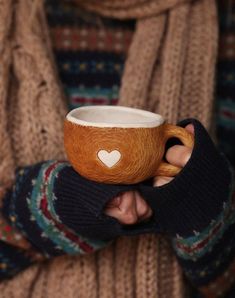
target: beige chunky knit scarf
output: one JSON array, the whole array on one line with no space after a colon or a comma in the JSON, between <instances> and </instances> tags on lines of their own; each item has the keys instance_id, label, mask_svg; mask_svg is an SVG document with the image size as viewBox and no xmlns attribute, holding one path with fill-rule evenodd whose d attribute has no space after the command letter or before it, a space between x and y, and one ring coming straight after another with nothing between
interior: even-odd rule
<instances>
[{"instance_id":1,"label":"beige chunky knit scarf","mask_svg":"<svg viewBox=\"0 0 235 298\"><path fill-rule=\"evenodd\" d=\"M213 92L214 70L217 46L217 20L214 0L197 0L193 1L171 0L77 0L78 5L102 15L122 19L137 19L137 23L122 79L119 104L143 108L160 113L169 121L174 123L178 120L190 116L199 118L210 129L213 107ZM13 183L15 167L53 158L64 158L63 143L63 121L66 110L64 97L58 80L42 1L22 0L0 0L0 195L4 194L5 188ZM96 254L82 257L62 257L30 268L10 281L0 284L1 297L6 298L42 297L115 298L157 298L172 297L180 298L186 296L181 271L166 239L152 235L130 238L122 238Z\"/></svg>"}]
</instances>

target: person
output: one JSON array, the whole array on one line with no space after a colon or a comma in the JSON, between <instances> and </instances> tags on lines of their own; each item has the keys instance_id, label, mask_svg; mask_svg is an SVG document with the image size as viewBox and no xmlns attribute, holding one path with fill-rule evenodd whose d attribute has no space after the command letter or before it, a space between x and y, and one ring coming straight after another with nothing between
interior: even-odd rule
<instances>
[{"instance_id":1,"label":"person","mask_svg":"<svg viewBox=\"0 0 235 298\"><path fill-rule=\"evenodd\" d=\"M233 298L234 268L234 217L233 172L226 158L216 148L201 122L191 117L177 123L195 135L195 144L193 150L177 144L167 150L166 159L169 163L182 167L180 174L175 177L157 177L136 185L105 185L86 180L74 171L68 162L63 161L62 136L62 122L64 115L63 100L55 78L49 40L45 30L42 6L36 7L32 18L24 17L32 12L30 2L18 1L15 10L15 21L20 25L14 27L13 34L9 36L10 25L4 27L2 38L4 42L4 70L1 82L7 85L6 75L12 56L12 90L9 94L9 112L5 109L6 92L1 93L2 115L0 124L2 144L1 180L3 199L1 226L1 254L0 275L2 279L14 277L0 285L3 296L23 297L27 295L37 296L40 291L50 297L70 296L93 297L165 297L182 297L186 294L182 281L182 268L189 283L207 297L215 297L229 291L228 295ZM130 45L129 61L148 50L158 51L155 46L146 44L143 51L134 44L150 34L157 45L159 31L153 34L152 25L165 31L165 15L158 17L139 21L133 43L120 50L120 28L122 23L128 34L133 31L133 22L116 21L104 19L102 25L92 12L83 17L79 8L85 4L70 1L57 3L48 1L48 11L54 18L49 19L56 46L56 57L60 71L60 76L73 108L75 103L84 104L97 102L114 104L123 61L123 56ZM182 56L183 44L177 40L181 46L178 57L166 33L163 53L169 54L163 59L159 58L156 81L151 90L155 95L150 102L141 103L146 86L135 73L135 66L142 67L143 75L147 75L145 65L136 63L126 63L119 103L133 100L132 105L160 111L170 120L174 121L175 114L180 116L197 113L206 127L211 106L207 99L205 108L203 101L211 96L213 76L206 75L208 84L203 84L204 72L200 72L194 83L200 82L187 97L188 64L185 60L184 73L176 86L170 86L180 74L171 75L172 70L164 67L172 64L171 47L175 61ZM78 281L63 274L56 283L60 268L71 267L74 262L59 258L54 261L57 267L42 264L22 271L34 263L57 256L93 253L101 248L98 264L100 271L96 271L94 259L83 258L77 259ZM189 4L173 7L169 17L169 35L174 34L175 22L180 21L177 32L183 39L185 17L191 12L200 10L200 14L192 15L194 23L203 10L205 15L214 11L206 11L208 1L199 1L189 8ZM188 98L202 94L202 103L198 97L198 104L191 100L191 108L182 101L178 112L170 103L172 98L179 100L178 86L182 86L181 94ZM130 236L117 244L115 262L111 263L110 251L103 248L119 236ZM100 50L104 45L104 28L108 28L109 38L116 34L118 40L107 44L117 52ZM201 51L195 51L200 63L195 63L195 68L213 71L212 61L201 63ZM214 31L210 28L210 34L205 37L213 42L204 43L212 56L215 50L213 44ZM109 14L108 8L94 5L89 0L87 9L98 12L104 9L104 14ZM11 4L5 0L2 20L8 20ZM179 267L169 246L162 236L169 238L179 262ZM84 286L83 275L87 269L91 281ZM35 19L44 25L31 28L28 23ZM10 169L14 169L13 163L18 166L13 185ZM136 264L136 284L130 274ZM102 275L102 268L108 268L112 276ZM128 252L122 260L118 254L120 250ZM142 61L148 62L154 57L146 55ZM177 70L184 65L178 60L175 66ZM74 32L74 22L80 26L78 32ZM155 91L155 86L159 86L159 76L162 88ZM211 15L204 18L211 25ZM115 264L115 275L109 266ZM17 287L19 280L23 285L21 290ZM94 286L97 277L100 287ZM85 85L77 86L77 79ZM161 13L166 7L157 7ZM200 22L191 27L200 28ZM11 37L12 47L6 41ZM165 100L166 93L169 99L168 106ZM95 39L99 35L103 44ZM89 45L90 31L93 38ZM137 242L133 235L140 235ZM121 278L121 272L129 273ZM61 16L61 7L66 8ZM159 103L154 97L159 94ZM136 91L139 98L133 97ZM90 45L93 51L87 51ZM64 286L58 288L58 282ZM120 15L125 13L120 8ZM122 267L129 267L124 272ZM61 21L57 27L56 20ZM9 156L12 151L15 157ZM66 27L62 31L61 24ZM45 281L52 276L50 282Z\"/></svg>"}]
</instances>

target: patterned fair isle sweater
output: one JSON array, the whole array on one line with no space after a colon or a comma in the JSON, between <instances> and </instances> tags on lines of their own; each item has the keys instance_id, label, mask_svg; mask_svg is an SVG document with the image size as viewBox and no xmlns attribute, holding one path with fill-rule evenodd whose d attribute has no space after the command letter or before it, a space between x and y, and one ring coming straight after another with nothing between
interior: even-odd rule
<instances>
[{"instance_id":1,"label":"patterned fair isle sweater","mask_svg":"<svg viewBox=\"0 0 235 298\"><path fill-rule=\"evenodd\" d=\"M184 168L171 183L161 187L152 187L151 180L134 185L107 185L90 181L77 174L67 162L54 160L46 161L17 170L15 185L7 192L1 212L5 219L0 218L0 279L10 278L36 261L35 251L39 257L49 258L64 254L73 255L91 253L103 247L118 236L148 233L161 233L171 238L173 247L186 276L195 291L195 297L215 297L226 293L226 297L235 297L235 235L235 192L232 166L235 159L229 146L221 139L219 151L215 146L203 126L196 119L187 119L177 124L183 127L190 123L194 124L195 134L195 144L191 158ZM130 43L134 27L134 22L121 22L97 17L80 11L69 1L62 3L55 0L47 0L47 9L53 44L61 80L68 98L70 108L93 104L113 104L117 103L120 80L128 47ZM130 226L123 226L115 219L104 214L103 210L108 201L119 193L128 190L138 190L153 210L153 215L148 222ZM218 135L234 134L234 98L227 92L235 87L231 82L227 82L231 89L225 88L225 83L218 83ZM228 74L230 70L226 49L222 49L224 54L218 64L219 72L218 78L223 81L220 73ZM23 236L29 241L32 249L26 251L8 243L14 238ZM221 26L224 31L229 26L225 21L225 7L221 7ZM233 14L230 26L235 25L235 19ZM223 147L231 164L222 152ZM15 228L19 233L15 233Z\"/></svg>"}]
</instances>

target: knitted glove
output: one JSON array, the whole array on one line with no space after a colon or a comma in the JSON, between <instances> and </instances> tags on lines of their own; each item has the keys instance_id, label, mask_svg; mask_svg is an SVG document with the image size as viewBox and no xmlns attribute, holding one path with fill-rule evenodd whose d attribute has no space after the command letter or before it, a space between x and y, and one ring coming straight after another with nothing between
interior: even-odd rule
<instances>
[{"instance_id":1,"label":"knitted glove","mask_svg":"<svg viewBox=\"0 0 235 298\"><path fill-rule=\"evenodd\" d=\"M93 239L100 239L105 240L114 238L123 234L122 230L123 228L121 224L115 218L105 215L103 211L109 200L110 200L122 192L137 189L137 185L111 185L90 181L82 177L69 166L62 169L58 175L58 180L54 188L55 197L57 198L54 204L55 210L62 222L75 231L79 232L80 234Z\"/></svg>"},{"instance_id":2,"label":"knitted glove","mask_svg":"<svg viewBox=\"0 0 235 298\"><path fill-rule=\"evenodd\" d=\"M120 235L125 235L125 229L118 220L109 216L105 215L103 211L107 202L120 193L130 190L138 189L138 185L108 185L87 180L79 175L67 162L53 161L48 161L24 168L17 171L16 176L16 184L6 195L4 201L4 207L2 211L5 216L10 222L10 224L16 226L31 242L36 247L47 254L52 255L60 254L64 252L75 254L81 249L85 252L91 251L95 248L104 245L92 240L110 240ZM136 233L150 232L150 226L143 225L136 230ZM74 245L76 242L77 250Z\"/></svg>"},{"instance_id":3,"label":"knitted glove","mask_svg":"<svg viewBox=\"0 0 235 298\"><path fill-rule=\"evenodd\" d=\"M231 189L232 175L227 161L223 155L217 150L206 130L199 121L192 119L187 119L179 123L179 126L185 127L187 124L192 123L195 131L195 143L190 160L176 177L169 183L159 187L154 187L145 182L141 184L140 189L141 193L153 210L153 231L167 233L172 236L178 235L184 237L190 236L192 234L202 230L223 210L223 203L227 201L229 196L229 192Z\"/></svg>"}]
</instances>

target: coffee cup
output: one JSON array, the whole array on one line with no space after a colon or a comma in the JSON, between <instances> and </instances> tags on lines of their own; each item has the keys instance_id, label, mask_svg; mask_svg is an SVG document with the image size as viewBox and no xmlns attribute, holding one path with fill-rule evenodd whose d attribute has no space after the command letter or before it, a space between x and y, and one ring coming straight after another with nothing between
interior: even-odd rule
<instances>
[{"instance_id":1,"label":"coffee cup","mask_svg":"<svg viewBox=\"0 0 235 298\"><path fill-rule=\"evenodd\" d=\"M137 183L158 175L163 176L175 176L182 169L172 165L163 160L165 151L166 142L171 138L178 138L184 145L192 148L194 143L194 137L187 131L181 127L166 123L161 115L138 109L119 106L87 106L74 109L67 114L64 125L64 144L68 159L73 167L81 176L94 181L113 184L132 184Z\"/></svg>"}]
</instances>

